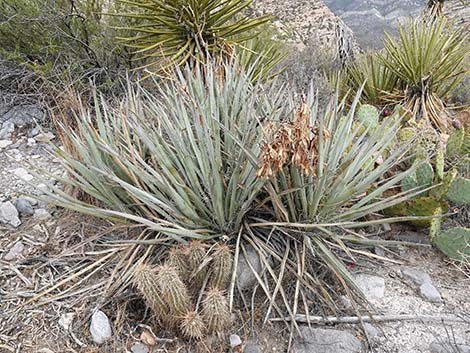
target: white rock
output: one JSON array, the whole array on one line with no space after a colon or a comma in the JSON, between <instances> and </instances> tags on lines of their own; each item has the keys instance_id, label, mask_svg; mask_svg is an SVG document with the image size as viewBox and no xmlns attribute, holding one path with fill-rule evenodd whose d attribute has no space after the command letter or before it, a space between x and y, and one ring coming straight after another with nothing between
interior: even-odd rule
<instances>
[{"instance_id":1,"label":"white rock","mask_svg":"<svg viewBox=\"0 0 470 353\"><path fill-rule=\"evenodd\" d=\"M20 214L22 215L26 215L30 216L34 214L34 212L33 208L31 204L27 199L23 197L18 197L15 203L15 206Z\"/></svg>"},{"instance_id":2,"label":"white rock","mask_svg":"<svg viewBox=\"0 0 470 353\"><path fill-rule=\"evenodd\" d=\"M23 252L24 248L24 246L22 242L21 241L17 241L4 257L4 260L7 261L11 261L17 259L19 255Z\"/></svg>"},{"instance_id":3,"label":"white rock","mask_svg":"<svg viewBox=\"0 0 470 353\"><path fill-rule=\"evenodd\" d=\"M241 340L240 336L236 335L237 334L234 334L230 335L230 344L232 348L234 348L241 345L242 344L242 340Z\"/></svg>"},{"instance_id":4,"label":"white rock","mask_svg":"<svg viewBox=\"0 0 470 353\"><path fill-rule=\"evenodd\" d=\"M9 140L0 140L0 149L3 149L11 145L13 142Z\"/></svg>"},{"instance_id":5,"label":"white rock","mask_svg":"<svg viewBox=\"0 0 470 353\"><path fill-rule=\"evenodd\" d=\"M29 174L27 170L23 168L18 168L14 170L14 174L20 178L25 181L29 181L33 179L34 178L33 176Z\"/></svg>"},{"instance_id":6,"label":"white rock","mask_svg":"<svg viewBox=\"0 0 470 353\"><path fill-rule=\"evenodd\" d=\"M34 198L27 196L23 196L22 198L29 202L30 205L35 206L38 204L38 200Z\"/></svg>"},{"instance_id":7,"label":"white rock","mask_svg":"<svg viewBox=\"0 0 470 353\"><path fill-rule=\"evenodd\" d=\"M15 206L9 201L7 202L3 202L0 206L0 222L3 223L12 225L14 227L18 227L21 223L18 212Z\"/></svg>"},{"instance_id":8,"label":"white rock","mask_svg":"<svg viewBox=\"0 0 470 353\"><path fill-rule=\"evenodd\" d=\"M438 303L442 301L441 295L440 294L438 290L430 283L425 283L420 286L420 292L421 296L429 301L434 303Z\"/></svg>"},{"instance_id":9,"label":"white rock","mask_svg":"<svg viewBox=\"0 0 470 353\"><path fill-rule=\"evenodd\" d=\"M47 143L51 141L51 140L55 138L55 135L50 132L46 132L48 133L41 133L35 136L35 141L42 143Z\"/></svg>"},{"instance_id":10,"label":"white rock","mask_svg":"<svg viewBox=\"0 0 470 353\"><path fill-rule=\"evenodd\" d=\"M5 122L0 130L0 139L4 139L8 140L10 138L12 133L14 132L15 126L13 123L9 122Z\"/></svg>"},{"instance_id":11,"label":"white rock","mask_svg":"<svg viewBox=\"0 0 470 353\"><path fill-rule=\"evenodd\" d=\"M381 277L370 275L364 274L360 274L355 276L355 280L358 286L364 294L369 301L377 300L383 298L385 293L385 280Z\"/></svg>"},{"instance_id":12,"label":"white rock","mask_svg":"<svg viewBox=\"0 0 470 353\"><path fill-rule=\"evenodd\" d=\"M46 210L42 208L38 209L37 208L34 212L33 218L37 220L43 221L48 219L52 217L52 215Z\"/></svg>"},{"instance_id":13,"label":"white rock","mask_svg":"<svg viewBox=\"0 0 470 353\"><path fill-rule=\"evenodd\" d=\"M90 332L92 336L93 341L97 344L101 344L103 343L112 336L112 332L110 323L108 318L104 312L97 310L92 316L90 327Z\"/></svg>"},{"instance_id":14,"label":"white rock","mask_svg":"<svg viewBox=\"0 0 470 353\"><path fill-rule=\"evenodd\" d=\"M364 323L364 328L369 338L372 339L378 337L380 333L378 329L373 325L369 323Z\"/></svg>"},{"instance_id":15,"label":"white rock","mask_svg":"<svg viewBox=\"0 0 470 353\"><path fill-rule=\"evenodd\" d=\"M131 348L131 352L134 353L148 353L149 351L149 349L145 344L141 343L134 343Z\"/></svg>"},{"instance_id":16,"label":"white rock","mask_svg":"<svg viewBox=\"0 0 470 353\"><path fill-rule=\"evenodd\" d=\"M27 146L30 147L35 145L36 144L36 140L33 138L28 138L27 142Z\"/></svg>"},{"instance_id":17,"label":"white rock","mask_svg":"<svg viewBox=\"0 0 470 353\"><path fill-rule=\"evenodd\" d=\"M64 330L68 331L69 328L75 317L75 313L65 313L63 314L62 314L59 320L59 324Z\"/></svg>"}]
</instances>

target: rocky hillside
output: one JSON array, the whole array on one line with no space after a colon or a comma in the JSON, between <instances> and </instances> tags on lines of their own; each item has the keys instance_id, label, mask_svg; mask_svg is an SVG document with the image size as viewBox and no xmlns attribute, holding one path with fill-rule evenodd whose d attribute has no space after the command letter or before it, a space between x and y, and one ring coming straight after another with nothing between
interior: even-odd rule
<instances>
[{"instance_id":1,"label":"rocky hillside","mask_svg":"<svg viewBox=\"0 0 470 353\"><path fill-rule=\"evenodd\" d=\"M281 1L269 0L255 0L253 6L259 12L265 14L274 14L283 25L288 27L294 31L298 39L297 41L300 47L311 45L319 46L323 48L331 49L337 53L340 51L350 51L357 47L354 41L351 29L337 16L334 14L322 0L314 0L310 1L300 0Z\"/></svg>"},{"instance_id":2,"label":"rocky hillside","mask_svg":"<svg viewBox=\"0 0 470 353\"><path fill-rule=\"evenodd\" d=\"M465 5L459 0L451 0L446 3L445 8L445 13L451 20L455 21L455 24L459 26L465 26L470 31L470 4Z\"/></svg>"}]
</instances>

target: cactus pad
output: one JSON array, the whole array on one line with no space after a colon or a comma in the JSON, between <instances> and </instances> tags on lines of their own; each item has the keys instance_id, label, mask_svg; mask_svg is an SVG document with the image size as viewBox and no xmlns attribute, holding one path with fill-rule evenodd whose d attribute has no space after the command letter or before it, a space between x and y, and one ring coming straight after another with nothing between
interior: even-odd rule
<instances>
[{"instance_id":1,"label":"cactus pad","mask_svg":"<svg viewBox=\"0 0 470 353\"><path fill-rule=\"evenodd\" d=\"M464 262L470 261L470 229L460 227L456 227L445 231L438 234L433 240L434 245L438 248L444 253L451 258L457 261Z\"/></svg>"},{"instance_id":2,"label":"cactus pad","mask_svg":"<svg viewBox=\"0 0 470 353\"><path fill-rule=\"evenodd\" d=\"M460 155L464 139L465 131L463 128L459 128L461 129L456 129L451 133L447 142L447 156L450 158L455 158L459 156Z\"/></svg>"},{"instance_id":3,"label":"cactus pad","mask_svg":"<svg viewBox=\"0 0 470 353\"><path fill-rule=\"evenodd\" d=\"M428 187L432 185L434 178L434 171L432 165L428 162L422 162L418 167L416 170L416 179L419 187Z\"/></svg>"},{"instance_id":4,"label":"cactus pad","mask_svg":"<svg viewBox=\"0 0 470 353\"><path fill-rule=\"evenodd\" d=\"M457 177L452 183L448 191L447 195L447 199L453 203L458 204L456 205L470 204L470 180L462 177Z\"/></svg>"},{"instance_id":5,"label":"cactus pad","mask_svg":"<svg viewBox=\"0 0 470 353\"><path fill-rule=\"evenodd\" d=\"M357 116L359 121L367 128L372 129L376 127L377 127L379 120L379 114L378 110L374 106L366 104L365 104L361 106L357 112Z\"/></svg>"},{"instance_id":6,"label":"cactus pad","mask_svg":"<svg viewBox=\"0 0 470 353\"><path fill-rule=\"evenodd\" d=\"M421 197L414 200L409 203L408 212L409 216L423 216L421 217L432 216L436 211L436 209L443 207L442 203L432 197ZM430 220L416 220L412 222L412 223L418 226L430 226Z\"/></svg>"},{"instance_id":7,"label":"cactus pad","mask_svg":"<svg viewBox=\"0 0 470 353\"><path fill-rule=\"evenodd\" d=\"M436 177L438 181L442 181L444 177L445 161L445 153L444 146L440 145L437 152L435 159L435 171Z\"/></svg>"},{"instance_id":8,"label":"cactus pad","mask_svg":"<svg viewBox=\"0 0 470 353\"><path fill-rule=\"evenodd\" d=\"M435 211L433 215L433 216L437 218L433 218L430 222L430 224L429 235L432 242L440 233L441 231L441 224L442 208L438 207Z\"/></svg>"}]
</instances>

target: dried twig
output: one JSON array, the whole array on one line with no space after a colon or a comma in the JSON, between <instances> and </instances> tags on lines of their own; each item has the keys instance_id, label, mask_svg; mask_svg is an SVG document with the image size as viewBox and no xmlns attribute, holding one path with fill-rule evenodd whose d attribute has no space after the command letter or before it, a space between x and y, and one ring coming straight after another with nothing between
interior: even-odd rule
<instances>
[{"instance_id":1,"label":"dried twig","mask_svg":"<svg viewBox=\"0 0 470 353\"><path fill-rule=\"evenodd\" d=\"M334 317L324 317L299 314L294 317L294 321L302 323L319 324L319 325L326 324L341 324L345 323L354 324L362 322L380 322L403 321L415 321L438 322L463 322L467 323L468 319L454 315L396 315L365 315L360 318L356 316ZM291 321L292 317L285 317L283 318L273 318L269 321Z\"/></svg>"}]
</instances>

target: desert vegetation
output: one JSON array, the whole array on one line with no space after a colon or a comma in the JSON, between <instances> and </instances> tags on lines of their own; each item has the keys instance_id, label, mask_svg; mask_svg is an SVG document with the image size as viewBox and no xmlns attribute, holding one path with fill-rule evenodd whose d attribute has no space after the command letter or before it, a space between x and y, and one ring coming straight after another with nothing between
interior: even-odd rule
<instances>
[{"instance_id":1,"label":"desert vegetation","mask_svg":"<svg viewBox=\"0 0 470 353\"><path fill-rule=\"evenodd\" d=\"M61 140L49 148L66 173L51 182L43 170L36 173L44 186L38 199L60 209L104 221L107 229L71 245L70 252L95 244L100 250L91 252L86 262L72 266L52 284L38 288L25 305L40 305L106 273L106 279L82 290L99 291L103 298L97 307L131 297L137 301L148 325L206 351L222 351L221 343L230 332L236 309L263 325L273 318L283 322L291 341L301 330L299 317L340 317L374 310L350 271L360 263L383 260L373 248L393 249L405 243L371 236L379 226L394 224L427 232L431 244L458 266L467 266L470 259L470 105L458 98L459 90L470 90L466 84L470 65L468 33L443 18L442 2L430 1L422 17L399 26L399 36L387 35L382 50L359 54L340 64L325 58L328 63L309 68L308 83L292 83L292 58L298 56L288 34L272 24L272 16L257 15L250 0L122 0L118 1L0 0L0 56L5 66L18 68L12 81L3 80L2 91L38 97L49 106L49 122ZM341 304L345 297L352 303L348 310Z\"/></svg>"}]
</instances>

